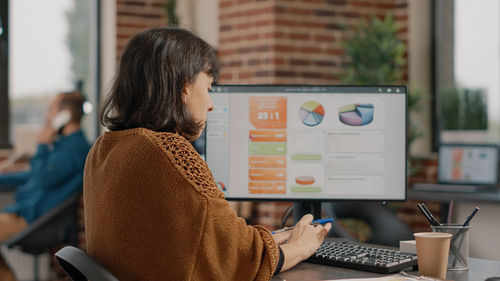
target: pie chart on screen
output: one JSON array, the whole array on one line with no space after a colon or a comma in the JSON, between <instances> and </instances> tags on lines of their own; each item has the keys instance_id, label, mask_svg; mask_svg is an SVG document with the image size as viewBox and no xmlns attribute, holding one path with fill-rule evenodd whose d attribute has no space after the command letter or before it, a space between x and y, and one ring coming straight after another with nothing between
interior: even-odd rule
<instances>
[{"instance_id":1,"label":"pie chart on screen","mask_svg":"<svg viewBox=\"0 0 500 281\"><path fill-rule=\"evenodd\" d=\"M373 121L374 110L374 106L371 102L367 104L354 104L342 106L339 110L339 119L343 124L351 126L363 126L369 124Z\"/></svg>"},{"instance_id":2,"label":"pie chart on screen","mask_svg":"<svg viewBox=\"0 0 500 281\"><path fill-rule=\"evenodd\" d=\"M319 125L322 121L324 117L324 109L322 105L314 101L309 101L301 105L299 112L300 119L306 126L310 126L311 127Z\"/></svg>"}]
</instances>

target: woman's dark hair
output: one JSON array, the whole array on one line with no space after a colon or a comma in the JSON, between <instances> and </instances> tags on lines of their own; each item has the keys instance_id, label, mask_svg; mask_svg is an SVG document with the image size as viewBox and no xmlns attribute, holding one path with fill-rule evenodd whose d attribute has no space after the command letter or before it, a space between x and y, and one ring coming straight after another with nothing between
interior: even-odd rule
<instances>
[{"instance_id":1,"label":"woman's dark hair","mask_svg":"<svg viewBox=\"0 0 500 281\"><path fill-rule=\"evenodd\" d=\"M204 41L186 30L175 27L160 27L143 31L130 40L125 49L121 58L119 69L114 81L113 87L102 108L100 116L101 123L112 131L141 127L147 128L155 131L176 132L189 139L197 136L204 124L194 120L185 108L182 97L182 92L187 83L193 83L197 75L202 72L206 72L216 80L218 73L218 60L214 48Z\"/></svg>"}]
</instances>

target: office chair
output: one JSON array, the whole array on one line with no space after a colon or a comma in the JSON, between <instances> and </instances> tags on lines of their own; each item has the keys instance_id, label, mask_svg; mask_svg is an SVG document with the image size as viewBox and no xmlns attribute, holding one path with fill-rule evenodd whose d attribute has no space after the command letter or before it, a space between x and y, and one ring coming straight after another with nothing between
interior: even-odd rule
<instances>
[{"instance_id":1,"label":"office chair","mask_svg":"<svg viewBox=\"0 0 500 281\"><path fill-rule=\"evenodd\" d=\"M333 203L323 203L322 207L327 217L340 218L350 218L362 220L370 226L372 234L366 243L383 245L395 247L399 247L399 241L404 240L413 240L413 233L409 227L404 223L386 206L379 203L369 202L337 202ZM334 222L334 226L330 232L330 236L347 238L352 240L356 240L339 224Z\"/></svg>"},{"instance_id":2,"label":"office chair","mask_svg":"<svg viewBox=\"0 0 500 281\"><path fill-rule=\"evenodd\" d=\"M25 230L15 235L4 242L8 248L17 248L24 252L34 256L34 280L39 281L39 268L38 259L40 255L51 250L59 245L68 243L73 245L77 244L78 225L77 224L77 213L79 201L81 195L81 191L68 199L30 224Z\"/></svg>"},{"instance_id":3,"label":"office chair","mask_svg":"<svg viewBox=\"0 0 500 281\"><path fill-rule=\"evenodd\" d=\"M66 246L54 254L57 260L66 273L72 280L77 281L97 280L102 281L118 281L117 278L81 249L71 246Z\"/></svg>"}]
</instances>

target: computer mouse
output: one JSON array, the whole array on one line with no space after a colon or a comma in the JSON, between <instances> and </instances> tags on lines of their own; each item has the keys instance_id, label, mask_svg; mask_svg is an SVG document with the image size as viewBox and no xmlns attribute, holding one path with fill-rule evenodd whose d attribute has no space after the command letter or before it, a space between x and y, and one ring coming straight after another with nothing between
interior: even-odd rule
<instances>
[{"instance_id":1,"label":"computer mouse","mask_svg":"<svg viewBox=\"0 0 500 281\"><path fill-rule=\"evenodd\" d=\"M485 280L486 281L500 281L500 277L496 276L498 277L490 277Z\"/></svg>"}]
</instances>

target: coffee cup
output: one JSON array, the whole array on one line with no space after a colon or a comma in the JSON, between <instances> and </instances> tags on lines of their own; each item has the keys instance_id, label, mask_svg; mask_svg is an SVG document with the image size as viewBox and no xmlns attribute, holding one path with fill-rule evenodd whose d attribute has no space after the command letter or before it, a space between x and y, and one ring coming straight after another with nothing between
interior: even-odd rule
<instances>
[{"instance_id":1,"label":"coffee cup","mask_svg":"<svg viewBox=\"0 0 500 281\"><path fill-rule=\"evenodd\" d=\"M445 279L448 261L450 242L452 235L448 233L428 232L422 232L420 233L415 233L414 235L416 242L416 247L418 260L419 274L422 275L441 279Z\"/></svg>"}]
</instances>

